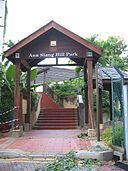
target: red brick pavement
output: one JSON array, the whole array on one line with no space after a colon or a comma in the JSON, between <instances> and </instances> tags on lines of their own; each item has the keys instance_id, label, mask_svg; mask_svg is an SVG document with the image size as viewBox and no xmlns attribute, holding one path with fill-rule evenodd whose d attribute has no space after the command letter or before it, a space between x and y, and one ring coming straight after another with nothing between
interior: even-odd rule
<instances>
[{"instance_id":1,"label":"red brick pavement","mask_svg":"<svg viewBox=\"0 0 128 171\"><path fill-rule=\"evenodd\" d=\"M53 153L57 154L60 153L62 154L67 153L72 150L78 150L82 149L86 150L90 150L91 142L89 139L80 139L76 136L85 131L77 130L32 130L32 131L25 133L24 137L16 138L8 137L4 135L4 137L0 139L0 150L13 150L11 151L17 150L21 150L24 152L30 152L48 154ZM0 162L0 171L18 171L22 170L29 171L34 171L39 168L43 167L41 162L36 162L36 163L33 161L29 162L19 161L21 162L14 161L16 162L9 161L3 160L5 161ZM98 171L123 171L123 169L118 168L114 166L108 164L98 168Z\"/></svg>"},{"instance_id":2,"label":"red brick pavement","mask_svg":"<svg viewBox=\"0 0 128 171\"><path fill-rule=\"evenodd\" d=\"M2 138L0 140L0 149L5 149L12 150L16 149L17 150L21 150L25 152L45 153L60 153L62 154L67 153L73 150L74 151L81 150L79 149L89 150L89 148L91 145L90 140L88 139L81 139L77 138L77 134L78 135L83 131L79 130L32 130L24 135L23 137L17 138L8 137ZM10 144L9 142L10 140Z\"/></svg>"}]
</instances>

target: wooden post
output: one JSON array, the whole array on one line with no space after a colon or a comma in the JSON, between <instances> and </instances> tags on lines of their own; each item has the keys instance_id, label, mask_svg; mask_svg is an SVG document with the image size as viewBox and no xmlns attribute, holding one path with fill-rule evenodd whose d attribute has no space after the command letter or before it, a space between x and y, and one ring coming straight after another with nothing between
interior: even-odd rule
<instances>
[{"instance_id":1,"label":"wooden post","mask_svg":"<svg viewBox=\"0 0 128 171\"><path fill-rule=\"evenodd\" d=\"M103 90L99 89L99 118L100 116L99 120L100 124L103 124L103 116L102 103L102 91Z\"/></svg>"},{"instance_id":2,"label":"wooden post","mask_svg":"<svg viewBox=\"0 0 128 171\"><path fill-rule=\"evenodd\" d=\"M111 88L110 86L109 94L110 106L110 121L112 121L112 99Z\"/></svg>"},{"instance_id":3,"label":"wooden post","mask_svg":"<svg viewBox=\"0 0 128 171\"><path fill-rule=\"evenodd\" d=\"M18 59L16 62L16 78L15 83L14 98L14 104L16 108L15 111L14 116L15 120L14 129L19 129L19 124L20 110L20 62Z\"/></svg>"},{"instance_id":4,"label":"wooden post","mask_svg":"<svg viewBox=\"0 0 128 171\"><path fill-rule=\"evenodd\" d=\"M19 121L19 125L22 126L23 124L23 118L22 109L23 105L22 104L23 95L24 94L20 93L20 112Z\"/></svg>"},{"instance_id":5,"label":"wooden post","mask_svg":"<svg viewBox=\"0 0 128 171\"><path fill-rule=\"evenodd\" d=\"M85 123L88 124L88 92L87 79L87 69L85 65L84 68L84 85L85 99Z\"/></svg>"},{"instance_id":6,"label":"wooden post","mask_svg":"<svg viewBox=\"0 0 128 171\"><path fill-rule=\"evenodd\" d=\"M88 111L89 123L89 127L90 129L94 129L94 123L93 108L93 56L87 56L87 61L88 75Z\"/></svg>"},{"instance_id":7,"label":"wooden post","mask_svg":"<svg viewBox=\"0 0 128 171\"><path fill-rule=\"evenodd\" d=\"M97 113L96 121L97 129L97 141L100 141L100 127L99 126L100 122L98 121L100 121L99 112L100 105L99 104L99 91L98 78L99 80L98 76L99 78L98 73L98 65L96 65L95 69L96 83L96 107L97 111L96 109Z\"/></svg>"},{"instance_id":8,"label":"wooden post","mask_svg":"<svg viewBox=\"0 0 128 171\"><path fill-rule=\"evenodd\" d=\"M46 71L44 71L44 83L43 88L43 92L46 92Z\"/></svg>"},{"instance_id":9,"label":"wooden post","mask_svg":"<svg viewBox=\"0 0 128 171\"><path fill-rule=\"evenodd\" d=\"M30 124L30 120L31 108L31 96L30 87L31 73L31 69L28 69L27 72L27 113L25 119L25 123Z\"/></svg>"}]
</instances>

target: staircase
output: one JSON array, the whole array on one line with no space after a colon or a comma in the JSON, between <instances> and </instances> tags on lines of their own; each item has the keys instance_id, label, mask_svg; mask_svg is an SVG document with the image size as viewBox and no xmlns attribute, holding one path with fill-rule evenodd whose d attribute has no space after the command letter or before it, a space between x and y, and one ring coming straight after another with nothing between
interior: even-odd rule
<instances>
[{"instance_id":1,"label":"staircase","mask_svg":"<svg viewBox=\"0 0 128 171\"><path fill-rule=\"evenodd\" d=\"M60 107L60 106L54 102L54 100L46 93L42 93L41 104L41 108L46 109L50 108L55 109L61 108Z\"/></svg>"},{"instance_id":2,"label":"staircase","mask_svg":"<svg viewBox=\"0 0 128 171\"><path fill-rule=\"evenodd\" d=\"M42 108L36 123L35 124L34 129L38 129L43 130L41 129L49 130L54 129L52 130L63 129L77 129L78 125L77 114L77 109L67 108L60 108L46 93L45 95L43 94L41 102L41 106Z\"/></svg>"},{"instance_id":3,"label":"staircase","mask_svg":"<svg viewBox=\"0 0 128 171\"><path fill-rule=\"evenodd\" d=\"M42 109L40 114L39 115L38 119L35 125L34 129L76 129L78 124L77 117L77 110L75 109L69 109L71 108L65 109L67 108L63 109L54 109L50 108L52 109Z\"/></svg>"}]
</instances>

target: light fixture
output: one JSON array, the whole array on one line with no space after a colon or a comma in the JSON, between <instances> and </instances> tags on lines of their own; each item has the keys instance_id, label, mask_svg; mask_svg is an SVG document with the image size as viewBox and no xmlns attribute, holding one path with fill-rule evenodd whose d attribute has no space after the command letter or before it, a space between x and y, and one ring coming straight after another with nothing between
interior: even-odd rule
<instances>
[{"instance_id":1,"label":"light fixture","mask_svg":"<svg viewBox=\"0 0 128 171\"><path fill-rule=\"evenodd\" d=\"M93 57L93 52L91 51L87 51L87 57Z\"/></svg>"},{"instance_id":2,"label":"light fixture","mask_svg":"<svg viewBox=\"0 0 128 171\"><path fill-rule=\"evenodd\" d=\"M54 40L50 41L50 46L52 47L56 47L56 41L52 41Z\"/></svg>"},{"instance_id":3,"label":"light fixture","mask_svg":"<svg viewBox=\"0 0 128 171\"><path fill-rule=\"evenodd\" d=\"M20 53L15 53L15 58L18 59L20 58Z\"/></svg>"}]
</instances>

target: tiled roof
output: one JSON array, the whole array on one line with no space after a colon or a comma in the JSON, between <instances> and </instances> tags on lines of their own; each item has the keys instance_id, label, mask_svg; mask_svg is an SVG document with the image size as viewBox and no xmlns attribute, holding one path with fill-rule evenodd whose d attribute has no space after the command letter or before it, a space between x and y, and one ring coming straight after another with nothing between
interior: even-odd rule
<instances>
[{"instance_id":1,"label":"tiled roof","mask_svg":"<svg viewBox=\"0 0 128 171\"><path fill-rule=\"evenodd\" d=\"M109 79L114 78L112 79L117 79L121 77L117 70L113 67L101 67L99 70L100 76L101 74L102 79ZM128 79L128 74L126 72L120 71L119 71L124 77L124 79Z\"/></svg>"},{"instance_id":2,"label":"tiled roof","mask_svg":"<svg viewBox=\"0 0 128 171\"><path fill-rule=\"evenodd\" d=\"M76 73L74 69L61 68L53 67L49 67L49 69L47 69L46 75L45 82L55 82L67 80L72 79L77 77ZM39 73L36 80L36 84L43 83L44 81L44 72L41 73L42 68L38 68L38 72L39 70L40 74ZM82 74L81 75L82 77Z\"/></svg>"},{"instance_id":3,"label":"tiled roof","mask_svg":"<svg viewBox=\"0 0 128 171\"><path fill-rule=\"evenodd\" d=\"M46 68L47 72L46 73L45 79L45 82L55 82L67 80L72 79L78 77L76 74L75 70L73 69L62 68L52 67L48 67L50 68ZM116 70L115 68L111 67L103 67L99 69L101 71L99 71L101 76L103 80L108 80L110 79L109 74L113 79L118 78L120 78L120 76ZM44 72L42 71L46 70L44 68L42 69L43 68L38 68L38 72L41 74L38 74L36 81L36 84L39 84L44 82ZM120 72L124 75L124 79L127 79L128 81L128 74L126 72L122 72L122 71ZM93 79L95 79L95 74L93 74ZM83 76L83 73L80 73L80 76Z\"/></svg>"}]
</instances>

